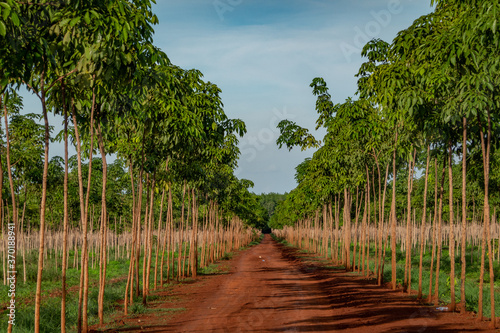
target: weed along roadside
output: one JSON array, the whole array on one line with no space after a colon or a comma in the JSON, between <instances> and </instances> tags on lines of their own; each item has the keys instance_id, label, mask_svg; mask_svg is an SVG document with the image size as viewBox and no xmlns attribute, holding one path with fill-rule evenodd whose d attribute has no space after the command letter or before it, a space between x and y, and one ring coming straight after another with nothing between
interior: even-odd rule
<instances>
[{"instance_id":1,"label":"weed along roadside","mask_svg":"<svg viewBox=\"0 0 500 333\"><path fill-rule=\"evenodd\" d=\"M264 237L261 235L248 244L230 252L225 252L223 256L216 261L206 266L199 269L198 274L196 278L186 278L179 281L172 281L152 293L146 306L139 302L135 303L131 306L129 315L124 316L122 312L118 311L110 315L105 325L95 325L91 328L96 332L103 332L125 331L160 328L166 325L189 310L192 306L196 306L199 300L196 296L205 289L208 284L213 284L212 280L220 276L231 274L233 267L240 256L253 247L259 244ZM119 305L123 303L123 299L118 301Z\"/></svg>"},{"instance_id":2,"label":"weed along roadside","mask_svg":"<svg viewBox=\"0 0 500 333\"><path fill-rule=\"evenodd\" d=\"M329 259L291 246L284 241L266 235L260 244L236 253L232 259L219 263L224 267L222 273L200 276L197 280L173 285L160 292L158 303L138 314L126 318L120 317L114 319L122 323L104 331L111 332L129 331L134 332L192 332L225 330L229 332L237 332L245 329L261 332L274 331L306 331L333 332L337 330L350 330L354 332L369 329L374 332L399 331L403 330L418 331L424 328L431 332L458 332L465 331L492 332L486 322L477 322L469 313L465 316L448 312L442 312L421 304L401 292L377 286L376 281L348 272L342 267L335 267Z\"/></svg>"},{"instance_id":3,"label":"weed along roadside","mask_svg":"<svg viewBox=\"0 0 500 333\"><path fill-rule=\"evenodd\" d=\"M376 263L376 251L374 247L368 247L362 251L361 248L351 247L351 255L355 257L356 253L366 255L366 258L358 257L352 269L347 269L342 261L342 245L338 243L338 249L331 248L329 243L325 249L310 236L315 235L315 231L305 228L301 230L284 229L280 230L274 230L272 236L274 240L287 247L297 249L301 255L313 260L321 262L323 266L336 271L342 271L351 276L355 276L380 286L377 282ZM419 273L417 269L413 270L413 292L409 293L403 282L403 269L405 265L404 254L401 250L397 252L397 264L400 271L398 275L398 285L397 292L406 296L409 301L425 306L425 311L438 312L449 312L456 316L450 309L450 292L442 292L438 301L429 302L427 297L419 298L417 293L419 281ZM478 278L478 272L467 275L471 281L466 284L466 289L468 297L466 312L467 316L470 320L477 320L479 286L472 281ZM424 290L435 283L428 278L432 276L429 271L432 254L430 250L423 258L424 268L422 283ZM439 290L445 290L450 287L450 279L446 274L439 279ZM383 280L389 282L391 275L391 265L384 267ZM393 286L389 283L385 283L381 287L386 289L388 293ZM447 267L446 262L440 269L449 272L449 261ZM362 268L357 266L364 261L366 266ZM333 257L331 253L339 253L339 258ZM497 300L496 309L500 308L500 300ZM483 325L487 329L488 318ZM468 260L475 260L469 256Z\"/></svg>"},{"instance_id":4,"label":"weed along roadside","mask_svg":"<svg viewBox=\"0 0 500 333\"><path fill-rule=\"evenodd\" d=\"M99 325L97 311L98 286L95 282L89 288L89 325L94 330L115 323L114 317L123 314L123 303L129 265L126 255L126 251L117 245L116 252L109 251L109 257L117 260L110 259L107 265L107 283L105 296L104 321L105 325ZM61 298L60 279L56 265L60 265L60 258L49 252L46 262L47 268L46 280L43 285L43 299L47 305L42 307L42 317L47 332L52 332L60 330L60 304ZM227 244L218 243L212 247L213 254L214 262L210 261L210 245L206 245L205 253L200 246L199 251L207 256L203 265L199 256L198 275L202 278L209 275L227 273L226 263L234 255L249 246L253 246L259 242L261 237L256 233L248 239L250 243L230 241L227 237ZM148 305L144 306L142 302L142 296L134 297L129 310L132 317L146 313L154 314L156 304L172 301L169 297L164 295L161 291L170 289L179 284L190 284L195 280L186 275L177 281L179 266L173 266L169 268L164 264L163 276L165 288L161 288L158 273L157 290L152 292L148 300ZM16 332L32 332L34 304L33 295L36 285L29 280L29 276L36 276L36 261L27 256L27 263L32 262L31 266L27 266L27 275L28 279L26 284L21 283L17 297L18 305L16 316ZM68 297L67 302L67 322L75 324L77 320L78 294L79 272L76 266L67 270ZM91 279L98 280L97 255L90 254L91 260L89 274ZM182 308L175 308L171 309L158 309L159 313L169 315L182 312ZM170 262L178 263L178 255L176 251L170 258ZM8 299L1 299L3 311L6 311ZM68 262L78 264L73 255L71 251ZM188 272L188 265L185 261L184 271ZM182 254L189 253L189 248L185 248ZM170 275L167 283L167 270ZM1 297L7 297L7 291ZM162 253L157 253L161 259ZM152 257L157 256L154 251ZM150 288L154 288L153 281ZM225 242L226 238L220 238ZM35 258L35 252L31 256ZM141 259L140 265L144 264ZM72 329L76 329L76 324Z\"/></svg>"}]
</instances>

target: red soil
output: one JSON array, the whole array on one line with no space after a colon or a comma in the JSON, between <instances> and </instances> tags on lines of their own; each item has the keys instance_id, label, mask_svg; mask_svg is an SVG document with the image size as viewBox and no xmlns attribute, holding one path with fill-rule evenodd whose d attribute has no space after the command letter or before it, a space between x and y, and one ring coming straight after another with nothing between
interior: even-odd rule
<instances>
[{"instance_id":1,"label":"red soil","mask_svg":"<svg viewBox=\"0 0 500 333\"><path fill-rule=\"evenodd\" d=\"M267 234L262 243L239 254L229 262L230 274L203 277L190 284L176 285L168 294L176 296L177 300L173 303L163 303L159 307L166 309L184 307L187 311L165 316L141 316L130 319L121 318L120 322L129 324L127 328L107 330L113 332L251 332L335 332L339 331L371 333L378 332L499 332L488 328L488 322L478 322L472 314L462 315L457 313L439 312L433 307L421 305L400 291L394 292L378 286L372 281L344 271L325 268L325 262L273 241Z\"/></svg>"}]
</instances>

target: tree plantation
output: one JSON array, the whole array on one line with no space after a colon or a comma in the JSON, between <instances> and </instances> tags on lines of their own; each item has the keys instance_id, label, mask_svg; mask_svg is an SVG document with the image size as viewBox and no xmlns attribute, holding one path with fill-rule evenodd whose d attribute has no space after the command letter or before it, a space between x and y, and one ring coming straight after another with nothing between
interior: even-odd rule
<instances>
[{"instance_id":1,"label":"tree plantation","mask_svg":"<svg viewBox=\"0 0 500 333\"><path fill-rule=\"evenodd\" d=\"M362 55L366 62L359 68L357 96L340 103L334 103L324 80L316 77L310 85L316 98L317 127L324 127L327 133L321 143L304 128L286 119L279 124L281 135L277 141L279 147L319 148L314 155L296 167L297 186L277 208L271 222L273 228L284 228L276 233L295 245L317 252L350 270L376 277L379 285L387 281L393 290L401 286L410 294L415 289L418 297L436 305L447 303L450 311L475 310L480 318L489 317L493 326L499 313L500 225L498 221L500 160L499 141L500 81L499 32L497 26L499 3L487 1L434 1L435 11L417 19L390 43L377 39L371 41L363 48Z\"/></svg>"},{"instance_id":2,"label":"tree plantation","mask_svg":"<svg viewBox=\"0 0 500 333\"><path fill-rule=\"evenodd\" d=\"M310 86L316 100L317 126L327 133L321 141L291 119L279 122L278 147L315 149L314 155L295 167L297 187L287 194L270 193L258 195L250 192L254 182L236 177L240 153L239 142L248 130L244 122L226 115L219 88L196 69L184 69L172 63L165 52L153 43L154 27L159 21L153 9L154 0L0 0L0 185L1 256L0 271L0 332L86 332L105 330L110 323L127 331L144 331L142 321L159 304L174 302L173 286L191 296L194 309L168 308L165 312L187 311L182 323L192 331L209 330L213 318L225 317L217 328L262 331L256 325L270 325L275 331L302 331L294 326L273 327L272 319L287 311L310 310L304 300L328 289L309 282L315 269L299 262L291 247L328 262L328 269L407 293L423 304L463 314L473 312L493 330L500 312L500 58L499 3L482 0L432 0L433 10L400 32L391 43L376 38L364 45L354 96L336 104L323 77L314 78ZM169 324L170 314L161 314L162 325L151 324L145 328L167 333L182 327ZM40 110L27 110L21 91L27 90L40 101ZM56 141L64 147L62 157L52 151ZM48 121L53 114L63 124ZM337 277L328 286L341 285ZM272 229L273 237L260 235ZM203 299L204 287L212 291ZM297 324L295 314L286 319ZM222 260L230 267L223 273ZM338 294L323 297L332 301Z\"/></svg>"},{"instance_id":3,"label":"tree plantation","mask_svg":"<svg viewBox=\"0 0 500 333\"><path fill-rule=\"evenodd\" d=\"M90 323L103 322L104 314L113 310L112 298L124 299L122 309L126 315L138 303L147 305L149 292L170 281L196 276L198 271L235 249L248 244L257 237L253 228L262 225L263 212L255 195L248 192L251 182L237 179L233 174L239 153L238 140L247 130L241 120L228 118L223 111L219 88L215 84L203 81L200 71L182 69L172 64L164 53L152 44L153 25L157 23L150 1L100 1L38 1L31 3L4 1L0 3L1 69L0 84L3 118L0 180L2 184L2 241L3 279L2 304L15 304L14 316L2 315L2 329L19 331L50 332L69 329L87 332ZM22 114L22 99L16 91L22 85L39 98L43 109L34 114ZM49 158L50 143L54 140L64 141L65 156ZM64 117L64 129L58 134L47 120L50 112ZM76 156L67 156L70 143L76 148ZM54 304L52 297L59 295L60 304ZM112 164L107 161L110 155L117 157Z\"/></svg>"}]
</instances>

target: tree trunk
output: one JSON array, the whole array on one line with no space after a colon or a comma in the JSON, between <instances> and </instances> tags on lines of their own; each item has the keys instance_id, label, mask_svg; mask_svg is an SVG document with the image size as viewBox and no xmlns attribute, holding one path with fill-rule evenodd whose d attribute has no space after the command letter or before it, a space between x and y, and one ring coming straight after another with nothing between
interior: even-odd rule
<instances>
[{"instance_id":1,"label":"tree trunk","mask_svg":"<svg viewBox=\"0 0 500 333\"><path fill-rule=\"evenodd\" d=\"M436 262L436 272L435 281L434 300L434 304L436 307L439 303L439 281L440 265L442 246L442 214L443 204L444 186L446 162L446 159L443 158L443 164L442 175L440 184L439 197L439 203L437 221L438 219L437 239L438 247L437 245Z\"/></svg>"},{"instance_id":2,"label":"tree trunk","mask_svg":"<svg viewBox=\"0 0 500 333\"><path fill-rule=\"evenodd\" d=\"M395 139L395 147L393 153L393 186L392 191L391 212L392 216L391 225L391 268L392 272L391 277L392 289L396 291L396 230L396 172L396 152L398 133L396 130Z\"/></svg>"},{"instance_id":3,"label":"tree trunk","mask_svg":"<svg viewBox=\"0 0 500 333\"><path fill-rule=\"evenodd\" d=\"M490 279L490 298L491 318L490 327L494 328L496 326L494 288L494 276L493 257L491 241L490 220L489 189L490 158L491 146L491 117L490 110L488 107L487 112L487 124L486 143L484 135L481 122L479 119L480 127L481 146L483 158L484 180L484 234L486 237L486 242L488 250L489 271ZM481 257L481 275L484 275L484 255ZM484 240L483 242L483 254L485 251ZM480 277L480 283L482 284L483 277ZM479 293L483 293L481 289ZM480 316L482 316L481 312Z\"/></svg>"},{"instance_id":4,"label":"tree trunk","mask_svg":"<svg viewBox=\"0 0 500 333\"><path fill-rule=\"evenodd\" d=\"M106 274L105 264L106 266L106 240L105 242L106 234L107 209L106 198L107 176L107 163L106 156L102 134L102 130L100 124L97 125L98 139L98 143L101 155L103 169L102 174L101 215L101 228L100 232L101 244L101 248L99 268L100 277L99 282L98 310L99 323L102 325L104 321L104 294L106 279L105 272Z\"/></svg>"},{"instance_id":5,"label":"tree trunk","mask_svg":"<svg viewBox=\"0 0 500 333\"><path fill-rule=\"evenodd\" d=\"M197 210L195 192L194 187L192 190L192 229L193 227L192 234L192 240L191 244L192 248L191 254L192 252L191 263L191 274L192 278L196 278L197 276L197 250L198 246L197 241L197 229L198 225L197 216Z\"/></svg>"},{"instance_id":6,"label":"tree trunk","mask_svg":"<svg viewBox=\"0 0 500 333\"><path fill-rule=\"evenodd\" d=\"M183 240L184 212L185 200L186 184L184 183L183 187L182 198L181 211L180 230L178 246L178 256L177 265L178 269L177 274L177 280L178 282L181 278L182 268L181 270L183 244Z\"/></svg>"},{"instance_id":7,"label":"tree trunk","mask_svg":"<svg viewBox=\"0 0 500 333\"><path fill-rule=\"evenodd\" d=\"M152 251L153 245L152 232L153 226L152 226L154 219L154 199L155 179L156 175L154 173L151 185L150 204L150 208L148 224L148 238L147 236L148 242L148 250L147 257L145 253L145 262L147 258L146 269L146 278L144 283L145 287L145 295L143 295L143 304L146 305L147 301L147 296L149 295L150 273L151 265Z\"/></svg>"},{"instance_id":8,"label":"tree trunk","mask_svg":"<svg viewBox=\"0 0 500 333\"><path fill-rule=\"evenodd\" d=\"M463 131L462 154L462 219L461 242L461 299L460 310L461 314L465 314L466 310L465 290L466 268L466 236L467 230L466 226L467 222L467 209L466 186L466 170L467 162L466 164L467 148L467 118L463 116Z\"/></svg>"},{"instance_id":9,"label":"tree trunk","mask_svg":"<svg viewBox=\"0 0 500 333\"><path fill-rule=\"evenodd\" d=\"M385 216L384 218L385 202L386 194L388 181L389 169L390 164L388 163L386 167L385 179L383 192L380 207L380 212L379 212L381 228L380 229L380 236L379 234L380 240L379 258L378 281L378 285L380 286L384 283L383 274L384 267L385 261L385 255L386 251L384 247L384 241L382 235L384 227L384 222ZM387 245L387 241L385 242ZM387 235L386 238L387 239Z\"/></svg>"},{"instance_id":10,"label":"tree trunk","mask_svg":"<svg viewBox=\"0 0 500 333\"><path fill-rule=\"evenodd\" d=\"M452 145L450 140L449 145L448 161L449 191L449 246L450 268L450 293L451 301L449 307L450 311L454 312L456 307L455 294L455 241L454 232L453 209L453 184L452 161Z\"/></svg>"},{"instance_id":11,"label":"tree trunk","mask_svg":"<svg viewBox=\"0 0 500 333\"><path fill-rule=\"evenodd\" d=\"M335 202L335 263L339 263L339 256L338 252L339 246L339 210L340 198L336 197ZM301 239L299 236L300 241L301 243Z\"/></svg>"},{"instance_id":12,"label":"tree trunk","mask_svg":"<svg viewBox=\"0 0 500 333\"><path fill-rule=\"evenodd\" d=\"M82 318L81 330L85 333L88 331L88 296L89 286L88 257L89 257L87 245L87 223L88 219L90 194L92 169L92 160L94 137L94 116L96 95L95 94L95 87L93 92L91 112L90 133L90 142L89 155L88 174L87 191L85 201L85 210L84 217L85 215L84 226L84 243L82 251L82 259L83 281L83 295Z\"/></svg>"},{"instance_id":13,"label":"tree trunk","mask_svg":"<svg viewBox=\"0 0 500 333\"><path fill-rule=\"evenodd\" d=\"M408 165L408 171L407 194L407 205L406 228L406 253L405 272L405 276L404 283L409 294L411 294L411 251L410 236L411 214L411 197L413 181L413 173L414 163L416 152L416 148L412 157L410 154Z\"/></svg>"},{"instance_id":14,"label":"tree trunk","mask_svg":"<svg viewBox=\"0 0 500 333\"><path fill-rule=\"evenodd\" d=\"M12 174L12 169L10 159L10 139L8 123L8 114L6 102L3 106L4 110L6 143L6 164L10 187L12 208L13 215L12 216L12 223L8 222L8 238L9 258L7 261L7 272L9 276L7 280L10 281L9 285L14 287L10 289L16 290L17 282L17 274L16 270L17 266L16 260L17 254L17 240L18 218L16 198L14 184ZM12 333L13 326L16 318L9 315L8 326L8 333ZM15 302L15 293L12 293L11 302ZM11 255L10 249L14 249L13 255Z\"/></svg>"},{"instance_id":15,"label":"tree trunk","mask_svg":"<svg viewBox=\"0 0 500 333\"><path fill-rule=\"evenodd\" d=\"M347 186L344 189L344 227L343 225L344 233L344 256L345 260L344 261L346 271L351 271L350 258L350 254L351 232L350 228L351 210L351 202L350 198L351 196L350 191L347 190Z\"/></svg>"},{"instance_id":16,"label":"tree trunk","mask_svg":"<svg viewBox=\"0 0 500 333\"><path fill-rule=\"evenodd\" d=\"M432 300L432 290L433 272L433 268L436 250L436 227L438 211L438 171L437 156L434 161L434 169L435 173L434 182L434 216L432 222L432 248L431 259L430 270L429 285L429 289L427 301L429 304Z\"/></svg>"},{"instance_id":17,"label":"tree trunk","mask_svg":"<svg viewBox=\"0 0 500 333\"><path fill-rule=\"evenodd\" d=\"M41 296L41 288L44 256L45 230L46 207L47 187L47 183L49 160L49 149L50 133L47 113L44 81L45 79L45 72L41 72L40 87L42 108L45 130L44 145L44 163L42 181L42 194L40 208L40 223L39 246L37 281L35 299L35 322L34 327L35 333L40 333L40 318Z\"/></svg>"},{"instance_id":18,"label":"tree trunk","mask_svg":"<svg viewBox=\"0 0 500 333\"><path fill-rule=\"evenodd\" d=\"M155 256L155 261L154 282L154 290L157 290L157 286L158 266L159 248L161 241L162 217L165 193L165 188L163 188L162 193L158 223L157 234L157 240Z\"/></svg>"},{"instance_id":19,"label":"tree trunk","mask_svg":"<svg viewBox=\"0 0 500 333\"><path fill-rule=\"evenodd\" d=\"M65 95L65 88L62 84L62 94L64 117L64 162L65 164L63 192L64 192L64 204L63 249L62 276L62 286L61 309L61 333L66 333L66 276L67 264L68 242L68 180L68 174L69 170L68 161L68 113L66 100Z\"/></svg>"},{"instance_id":20,"label":"tree trunk","mask_svg":"<svg viewBox=\"0 0 500 333\"><path fill-rule=\"evenodd\" d=\"M426 165L425 178L423 198L423 206L421 226L420 242L419 265L419 272L418 293L417 298L420 299L422 298L422 282L423 260L424 244L425 242L424 233L426 229L426 213L427 201L428 181L429 175L430 153L430 143L427 146L427 154Z\"/></svg>"},{"instance_id":21,"label":"tree trunk","mask_svg":"<svg viewBox=\"0 0 500 333\"><path fill-rule=\"evenodd\" d=\"M127 315L128 313L128 294L130 289L130 303L132 303L133 299L134 268L135 260L135 253L137 237L136 214L136 201L134 181L133 170L132 156L130 154L129 159L129 169L131 185L132 199L132 238L129 256L130 260L126 286L125 288L124 307L124 314Z\"/></svg>"}]
</instances>

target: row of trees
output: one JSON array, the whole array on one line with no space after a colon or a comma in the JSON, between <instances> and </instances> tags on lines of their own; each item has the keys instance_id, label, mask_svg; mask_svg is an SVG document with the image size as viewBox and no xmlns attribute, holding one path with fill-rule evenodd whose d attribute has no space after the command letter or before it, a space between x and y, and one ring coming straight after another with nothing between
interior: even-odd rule
<instances>
[{"instance_id":1,"label":"row of trees","mask_svg":"<svg viewBox=\"0 0 500 333\"><path fill-rule=\"evenodd\" d=\"M349 98L343 103L334 104L323 79L317 78L311 83L318 113L317 128L325 126L327 133L321 143L305 129L286 119L277 126L282 131L277 143L280 147L320 148L312 156L297 167L296 179L299 184L279 207L271 222L274 227L314 218L324 205L324 227L328 227L327 215L343 213L341 220L345 265L348 270L353 268L350 258L352 221L357 221L365 202L363 220L377 226L376 253L376 273L381 284L385 253L384 237L388 237L391 252L392 288L396 288L396 231L399 220L406 226L407 245L411 236L411 225L415 213L423 231L430 216L437 227L437 238L441 239L441 226L446 223L449 227L451 310L455 310L455 248L460 248L461 311L465 311L466 243L468 221L474 213L480 215L483 227L480 286L479 314L482 318L482 295L485 261L488 260L492 324L495 324L493 253L491 206L500 203L498 192L490 193L490 189L498 189L500 173L489 170L499 170L500 152L497 148L500 128L499 69L500 64L497 22L498 2L458 1L433 1L435 11L418 19L389 43L373 39L363 48L362 55L368 60L359 68L357 98ZM436 276L439 272L441 244L437 245ZM424 241L420 238L420 263L422 259ZM407 261L411 262L411 254L407 252ZM422 297L421 284L417 294ZM409 283L405 274L405 287Z\"/></svg>"},{"instance_id":2,"label":"row of trees","mask_svg":"<svg viewBox=\"0 0 500 333\"><path fill-rule=\"evenodd\" d=\"M0 102L4 117L0 178L2 189L0 201L10 208L10 218L16 229L20 228L18 217L22 206L31 227L39 230L39 250L35 312L35 333L40 331L41 284L43 276L45 245L45 232L48 226L63 230L61 330L66 330L65 316L67 233L72 226L79 225L83 234L79 296L78 331L88 332L87 310L89 285L88 262L88 236L91 207L95 208L101 239L99 293L99 316L102 322L102 306L106 277L105 252L107 221L112 217L128 215L128 224L117 226L118 230L132 230L133 239L128 286L139 281L139 256L143 253L145 259L142 272L143 296L146 301L149 285L149 274L154 224L158 222L160 231L164 195L173 187L182 188L178 207L181 223L185 223L184 212L191 212L193 236L201 219L198 215L198 205L203 202L212 214L221 213L226 224L236 216L248 223L260 224L258 200L248 192L251 182L237 179L233 174L239 153L238 138L247 131L242 120L228 118L224 112L219 89L215 84L203 81L199 70L185 70L172 64L164 53L153 44L153 25L159 23L151 8L151 0L39 0L30 2L0 1ZM48 118L49 112L62 116L64 129L56 138L64 142L64 157L49 160L51 129ZM39 98L42 107L38 114L21 115L22 101L16 92L22 85ZM158 191L162 193L159 220L154 217ZM70 159L67 152L71 140L78 154ZM3 193L4 173L8 176L9 190ZM106 160L111 154L118 160L110 166ZM141 242L141 233L147 235L145 243ZM197 245L191 242L192 252Z\"/></svg>"}]
</instances>

